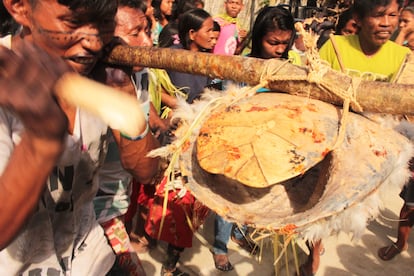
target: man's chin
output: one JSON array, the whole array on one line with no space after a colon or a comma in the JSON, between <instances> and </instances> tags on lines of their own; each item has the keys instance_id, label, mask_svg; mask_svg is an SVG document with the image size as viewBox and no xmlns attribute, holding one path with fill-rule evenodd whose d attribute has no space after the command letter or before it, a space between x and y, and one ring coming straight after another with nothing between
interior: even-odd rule
<instances>
[{"instance_id":1,"label":"man's chin","mask_svg":"<svg viewBox=\"0 0 414 276\"><path fill-rule=\"evenodd\" d=\"M72 63L70 64L73 69L80 74L85 76L89 75L89 74L92 70L95 65L95 63L93 64L87 64L89 65L83 64L74 63L70 62Z\"/></svg>"},{"instance_id":2,"label":"man's chin","mask_svg":"<svg viewBox=\"0 0 414 276\"><path fill-rule=\"evenodd\" d=\"M375 41L376 39L377 43L381 44L381 45L388 41L391 37L391 34L379 34L375 36Z\"/></svg>"},{"instance_id":3,"label":"man's chin","mask_svg":"<svg viewBox=\"0 0 414 276\"><path fill-rule=\"evenodd\" d=\"M376 40L376 44L379 48L380 47L384 44L389 40L389 36L388 38L377 38Z\"/></svg>"}]
</instances>

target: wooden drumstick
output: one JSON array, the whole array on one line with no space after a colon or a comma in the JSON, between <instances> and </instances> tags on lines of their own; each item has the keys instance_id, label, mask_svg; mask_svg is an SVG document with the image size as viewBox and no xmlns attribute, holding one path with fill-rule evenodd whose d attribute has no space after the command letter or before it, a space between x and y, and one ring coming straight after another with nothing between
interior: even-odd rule
<instances>
[{"instance_id":1,"label":"wooden drumstick","mask_svg":"<svg viewBox=\"0 0 414 276\"><path fill-rule=\"evenodd\" d=\"M75 73L65 73L57 82L55 88L57 95L72 105L82 108L99 117L112 128L118 130L131 137L140 135L146 128L146 121L139 102L135 97L81 76Z\"/></svg>"}]
</instances>

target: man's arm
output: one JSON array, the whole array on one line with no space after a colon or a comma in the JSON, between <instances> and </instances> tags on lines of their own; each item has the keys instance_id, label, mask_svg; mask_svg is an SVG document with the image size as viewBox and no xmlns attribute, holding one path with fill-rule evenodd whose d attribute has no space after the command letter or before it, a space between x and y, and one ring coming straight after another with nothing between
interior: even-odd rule
<instances>
[{"instance_id":1,"label":"man's arm","mask_svg":"<svg viewBox=\"0 0 414 276\"><path fill-rule=\"evenodd\" d=\"M12 111L23 122L25 129L20 142L13 150L0 177L0 249L6 247L18 233L30 214L34 211L44 188L48 176L63 150L65 134L67 130L67 118L57 103L53 93L53 87L59 77L68 69L62 60L57 57L51 57L33 46L24 43L16 46L16 54L5 48L0 48L0 105ZM0 133L10 137L2 137L2 139L11 139L12 129L7 133ZM9 156L4 156L1 160L6 160ZM1 151L0 154L8 154Z\"/></svg>"},{"instance_id":2,"label":"man's arm","mask_svg":"<svg viewBox=\"0 0 414 276\"><path fill-rule=\"evenodd\" d=\"M158 141L155 139L150 130L147 133L142 139L135 141L131 140L120 135L119 131L112 130L115 139L118 144L120 152L121 158L121 162L124 168L128 171L133 175L135 179L141 183L146 184L151 183L152 179L157 173L159 169L158 165L159 161L159 158L145 157L151 150L156 149L159 145Z\"/></svg>"},{"instance_id":3,"label":"man's arm","mask_svg":"<svg viewBox=\"0 0 414 276\"><path fill-rule=\"evenodd\" d=\"M19 231L30 214L35 210L45 185L47 178L55 164L63 148L63 143L60 141L55 141L41 138L29 133L24 133L21 142L16 146L4 171L0 178L0 211L1 215L0 224L1 233L0 238L0 250L7 246L13 239Z\"/></svg>"},{"instance_id":4,"label":"man's arm","mask_svg":"<svg viewBox=\"0 0 414 276\"><path fill-rule=\"evenodd\" d=\"M150 183L151 181L158 171L158 165L159 159L155 158L145 157L152 150L160 146L159 144L149 129L148 123L143 127L148 127L148 129L142 128L140 137L130 137L123 135L117 130L112 130L114 138L118 145L119 149L121 162L124 169L131 173L136 180L145 184ZM125 93L136 96L135 88L130 77L131 73L130 68L117 68L109 67L105 64L99 64L94 71L94 78L101 82L102 82Z\"/></svg>"}]
</instances>

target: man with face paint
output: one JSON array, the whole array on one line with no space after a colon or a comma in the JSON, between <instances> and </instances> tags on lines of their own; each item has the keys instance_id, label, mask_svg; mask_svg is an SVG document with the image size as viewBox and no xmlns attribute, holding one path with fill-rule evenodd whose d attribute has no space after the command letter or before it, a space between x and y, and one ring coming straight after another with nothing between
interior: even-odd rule
<instances>
[{"instance_id":1,"label":"man with face paint","mask_svg":"<svg viewBox=\"0 0 414 276\"><path fill-rule=\"evenodd\" d=\"M22 28L21 32L13 37L9 46L18 54L11 63L3 56L14 57L6 49L0 49L0 68L7 72L19 72L22 80L33 84L30 92L17 83L10 92L14 94L8 105L14 112L0 108L0 167L2 171L0 182L1 197L0 244L0 275L105 275L113 265L115 257L95 217L92 201L98 189L97 171L106 154L108 132L111 132L116 141L124 168L142 183L150 183L158 168L158 160L145 157L147 153L158 145L153 136L145 129L141 129L142 133L137 139L121 136L119 132L111 129L99 119L80 109L67 104L61 99L56 102L50 92L57 77L53 73L62 58L74 71L88 77L102 54L103 46L112 40L114 29L114 18L117 8L117 0L88 0L70 1L46 0L3 0L5 7ZM33 52L33 56L23 52L23 58L30 61L39 55L38 67L52 67L47 78L33 68L20 66L18 56L22 54L20 48L24 42L36 45L45 52L60 59L40 58L45 54ZM122 88L134 90L131 82ZM7 82L6 88L13 86Z\"/></svg>"}]
</instances>

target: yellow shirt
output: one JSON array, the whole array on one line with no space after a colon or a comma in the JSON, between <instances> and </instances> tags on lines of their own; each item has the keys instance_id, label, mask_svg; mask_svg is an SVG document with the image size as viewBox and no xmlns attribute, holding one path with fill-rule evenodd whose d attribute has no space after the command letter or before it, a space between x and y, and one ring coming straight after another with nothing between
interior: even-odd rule
<instances>
[{"instance_id":1,"label":"yellow shirt","mask_svg":"<svg viewBox=\"0 0 414 276\"><path fill-rule=\"evenodd\" d=\"M389 82L393 80L398 72L406 57L406 56L412 52L407 48L399 45L391 41L387 41L380 49L378 52L371 56L366 56L363 52L360 46L358 35L342 36L339 35L334 37L340 55L347 75L352 76L360 77L365 80L380 81L384 81ZM335 52L331 40L328 40L322 47L319 52L321 58L327 61L333 69L340 71L341 69Z\"/></svg>"}]
</instances>

